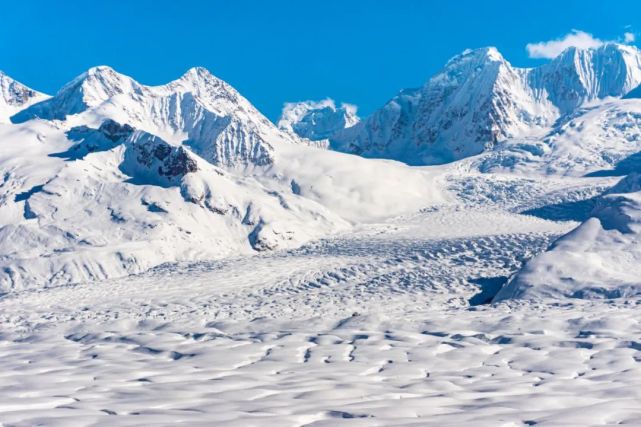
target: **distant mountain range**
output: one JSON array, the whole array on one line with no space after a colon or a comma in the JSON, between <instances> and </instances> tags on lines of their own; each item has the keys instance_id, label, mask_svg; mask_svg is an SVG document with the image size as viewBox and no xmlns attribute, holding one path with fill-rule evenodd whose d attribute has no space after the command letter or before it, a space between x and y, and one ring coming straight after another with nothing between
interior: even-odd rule
<instances>
[{"instance_id":1,"label":"distant mountain range","mask_svg":"<svg viewBox=\"0 0 641 427\"><path fill-rule=\"evenodd\" d=\"M608 44L592 49L570 48L550 62L535 68L514 68L494 47L466 51L450 60L441 71L429 80L422 88L404 90L369 117L359 122L344 120L346 126L328 134L325 116L336 116L335 110L319 108L300 116L298 120L292 120L289 114L295 108L289 103L282 120L286 127L307 138L328 139L334 149L367 157L396 159L412 165L440 164L479 154L508 139L545 135L555 123L576 113L582 108L606 99L639 96L641 80L641 52L633 46L617 44ZM315 131L313 123L320 129Z\"/></svg>"}]
</instances>

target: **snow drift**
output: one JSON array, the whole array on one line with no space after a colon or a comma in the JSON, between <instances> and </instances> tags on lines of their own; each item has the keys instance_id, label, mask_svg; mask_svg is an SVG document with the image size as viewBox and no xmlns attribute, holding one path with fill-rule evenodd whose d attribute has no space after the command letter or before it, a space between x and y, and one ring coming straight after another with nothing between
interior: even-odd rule
<instances>
[{"instance_id":1,"label":"snow drift","mask_svg":"<svg viewBox=\"0 0 641 427\"><path fill-rule=\"evenodd\" d=\"M594 299L605 299L636 296L641 295L641 175L634 173L629 175L601 197L590 218L574 230L558 240L545 252L529 261L496 296L495 301L511 299L556 300L567 298Z\"/></svg>"}]
</instances>

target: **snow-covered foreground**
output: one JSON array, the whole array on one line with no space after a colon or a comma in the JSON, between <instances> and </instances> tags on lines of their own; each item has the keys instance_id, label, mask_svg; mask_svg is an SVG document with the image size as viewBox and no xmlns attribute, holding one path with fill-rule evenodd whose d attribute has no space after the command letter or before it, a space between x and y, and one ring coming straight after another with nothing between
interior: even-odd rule
<instances>
[{"instance_id":1,"label":"snow-covered foreground","mask_svg":"<svg viewBox=\"0 0 641 427\"><path fill-rule=\"evenodd\" d=\"M453 174L448 182L460 202L427 208L418 213L370 225L293 250L193 264L167 265L127 279L14 292L0 298L0 421L5 425L144 425L182 422L188 425L290 426L385 425L552 425L637 424L641 422L641 332L636 301L563 301L548 305L518 301L484 306L512 272L578 223L573 221L557 222L515 212L528 211L550 214L541 205L558 205L558 200L586 199L610 182L607 178L540 180L502 176Z\"/></svg>"},{"instance_id":2,"label":"snow-covered foreground","mask_svg":"<svg viewBox=\"0 0 641 427\"><path fill-rule=\"evenodd\" d=\"M156 319L138 320L126 317L108 322L55 322L54 328L31 333L24 340L3 341L0 351L3 362L1 416L6 425L153 425L183 422L189 425L289 426L316 425L555 425L640 424L641 413L638 306L617 307L604 304L557 307L490 307L476 310L424 308L418 303L409 308L342 317L317 316L300 322L262 318L242 321L216 320L215 312L200 320L168 322L159 306Z\"/></svg>"}]
</instances>

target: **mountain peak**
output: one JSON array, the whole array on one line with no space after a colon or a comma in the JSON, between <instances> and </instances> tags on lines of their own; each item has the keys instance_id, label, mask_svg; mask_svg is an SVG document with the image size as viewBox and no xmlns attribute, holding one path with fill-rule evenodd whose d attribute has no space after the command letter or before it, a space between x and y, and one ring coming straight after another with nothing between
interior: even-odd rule
<instances>
[{"instance_id":1,"label":"mountain peak","mask_svg":"<svg viewBox=\"0 0 641 427\"><path fill-rule=\"evenodd\" d=\"M98 65L100 66L95 66L88 69L86 73L88 75L96 75L108 73L117 73L113 68L105 65Z\"/></svg>"},{"instance_id":2,"label":"mountain peak","mask_svg":"<svg viewBox=\"0 0 641 427\"><path fill-rule=\"evenodd\" d=\"M481 47L483 48L471 49L467 49L450 59L445 66L446 69L455 67L459 67L462 65L472 63L476 64L494 62L504 62L505 60L499 51L494 47Z\"/></svg>"},{"instance_id":3,"label":"mountain peak","mask_svg":"<svg viewBox=\"0 0 641 427\"><path fill-rule=\"evenodd\" d=\"M203 67L193 67L188 70L176 81L199 85L219 85L225 83L224 81L215 76L207 69Z\"/></svg>"},{"instance_id":4,"label":"mountain peak","mask_svg":"<svg viewBox=\"0 0 641 427\"><path fill-rule=\"evenodd\" d=\"M486 83L496 79L500 70L510 66L496 48L492 47L485 47L476 49L467 49L460 54L455 56L447 62L443 69L426 83L426 87L431 85L442 86L457 86L465 84L471 78L475 79L480 77Z\"/></svg>"},{"instance_id":5,"label":"mountain peak","mask_svg":"<svg viewBox=\"0 0 641 427\"><path fill-rule=\"evenodd\" d=\"M61 88L59 93L80 88L86 89L89 87L97 88L102 87L109 92L119 92L118 87L123 85L130 86L134 81L133 79L120 73L108 66L101 65L92 67L78 76Z\"/></svg>"},{"instance_id":6,"label":"mountain peak","mask_svg":"<svg viewBox=\"0 0 641 427\"><path fill-rule=\"evenodd\" d=\"M614 42L608 42L599 46L583 48L574 46L568 47L555 58L551 61L553 62L565 58L572 58L578 55L590 55L595 56L618 54L637 54L641 51L634 46L622 44Z\"/></svg>"},{"instance_id":7,"label":"mountain peak","mask_svg":"<svg viewBox=\"0 0 641 427\"><path fill-rule=\"evenodd\" d=\"M69 115L81 113L91 107L95 107L117 95L139 93L143 90L142 86L129 77L117 72L112 68L107 66L96 66L87 70L62 87L55 96L43 102L36 104L12 117L13 123L20 123L35 118L63 120Z\"/></svg>"},{"instance_id":8,"label":"mountain peak","mask_svg":"<svg viewBox=\"0 0 641 427\"><path fill-rule=\"evenodd\" d=\"M186 71L182 77L183 78L209 78L214 77L209 70L204 67L200 66L196 66L191 68Z\"/></svg>"},{"instance_id":9,"label":"mountain peak","mask_svg":"<svg viewBox=\"0 0 641 427\"><path fill-rule=\"evenodd\" d=\"M284 105L278 125L279 128L291 134L295 134L314 141L326 139L337 132L355 125L359 122L359 118L357 114L357 106L350 104L342 103L338 107L333 99L328 98L320 101L289 102Z\"/></svg>"},{"instance_id":10,"label":"mountain peak","mask_svg":"<svg viewBox=\"0 0 641 427\"><path fill-rule=\"evenodd\" d=\"M173 91L177 90L179 91L190 92L204 99L224 98L228 98L236 103L240 98L240 94L230 85L221 79L215 76L207 69L203 67L193 67L188 70L179 78L164 86Z\"/></svg>"},{"instance_id":11,"label":"mountain peak","mask_svg":"<svg viewBox=\"0 0 641 427\"><path fill-rule=\"evenodd\" d=\"M20 109L25 108L34 103L46 98L47 96L28 87L13 79L4 72L0 71L0 122L5 122L9 121L9 117L14 114Z\"/></svg>"}]
</instances>

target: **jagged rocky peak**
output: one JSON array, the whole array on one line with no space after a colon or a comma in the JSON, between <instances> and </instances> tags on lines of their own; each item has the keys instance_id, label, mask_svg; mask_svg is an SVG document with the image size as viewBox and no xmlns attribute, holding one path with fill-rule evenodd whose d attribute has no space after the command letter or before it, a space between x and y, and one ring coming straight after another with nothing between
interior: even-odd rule
<instances>
[{"instance_id":1,"label":"jagged rocky peak","mask_svg":"<svg viewBox=\"0 0 641 427\"><path fill-rule=\"evenodd\" d=\"M92 153L110 151L118 147L124 147L124 156L120 168L125 173L133 178L136 183L158 185L177 185L186 174L198 171L198 164L195 156L181 146L174 146L157 136L107 118L97 129L84 126L76 127L67 132L67 138L78 142L66 152L57 154L54 156L75 160L82 159Z\"/></svg>"},{"instance_id":2,"label":"jagged rocky peak","mask_svg":"<svg viewBox=\"0 0 641 427\"><path fill-rule=\"evenodd\" d=\"M81 74L65 85L52 97L42 102L35 104L12 117L13 123L21 123L36 118L51 120L65 120L67 116L81 113L98 106L117 95L126 94L140 94L144 93L144 87L128 77L119 73L107 66L96 66Z\"/></svg>"},{"instance_id":3,"label":"jagged rocky peak","mask_svg":"<svg viewBox=\"0 0 641 427\"><path fill-rule=\"evenodd\" d=\"M45 95L30 88L13 79L0 70L0 93L1 97L0 102L14 106L22 106L37 98L45 96Z\"/></svg>"},{"instance_id":4,"label":"jagged rocky peak","mask_svg":"<svg viewBox=\"0 0 641 427\"><path fill-rule=\"evenodd\" d=\"M351 104L343 103L337 106L334 100L330 99L326 99L321 101L309 101L285 103L281 116L278 122L278 127L282 130L315 141L326 139L339 131L353 126L358 123L360 119L357 114L357 107Z\"/></svg>"},{"instance_id":5,"label":"jagged rocky peak","mask_svg":"<svg viewBox=\"0 0 641 427\"><path fill-rule=\"evenodd\" d=\"M123 169L131 175L146 178L147 183L177 184L185 175L198 171L198 164L192 155L182 146L175 147L158 137L142 131L135 131L126 140L127 147L123 164ZM135 159L135 167L130 167Z\"/></svg>"},{"instance_id":6,"label":"jagged rocky peak","mask_svg":"<svg viewBox=\"0 0 641 427\"><path fill-rule=\"evenodd\" d=\"M34 103L47 98L47 95L34 90L13 79L0 70L0 123L9 121L9 117L21 109L25 108Z\"/></svg>"}]
</instances>

